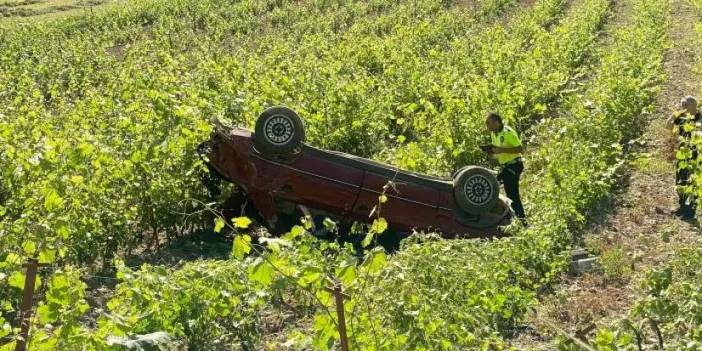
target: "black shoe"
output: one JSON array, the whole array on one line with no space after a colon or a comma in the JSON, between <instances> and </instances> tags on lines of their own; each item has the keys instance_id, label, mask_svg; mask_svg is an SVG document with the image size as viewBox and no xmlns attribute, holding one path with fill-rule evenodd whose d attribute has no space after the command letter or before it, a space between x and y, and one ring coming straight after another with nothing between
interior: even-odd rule
<instances>
[{"instance_id":1,"label":"black shoe","mask_svg":"<svg viewBox=\"0 0 702 351\"><path fill-rule=\"evenodd\" d=\"M526 219L527 218L521 217L517 217L517 219L520 223L523 228L525 229L529 228L529 224Z\"/></svg>"},{"instance_id":2,"label":"black shoe","mask_svg":"<svg viewBox=\"0 0 702 351\"><path fill-rule=\"evenodd\" d=\"M690 221L688 220L693 220L695 217L695 212L696 212L693 208L687 207L680 207L676 212L676 216L680 217L681 220Z\"/></svg>"},{"instance_id":3,"label":"black shoe","mask_svg":"<svg viewBox=\"0 0 702 351\"><path fill-rule=\"evenodd\" d=\"M691 221L695 219L695 214L693 213L684 213L679 216L681 220L686 221Z\"/></svg>"}]
</instances>

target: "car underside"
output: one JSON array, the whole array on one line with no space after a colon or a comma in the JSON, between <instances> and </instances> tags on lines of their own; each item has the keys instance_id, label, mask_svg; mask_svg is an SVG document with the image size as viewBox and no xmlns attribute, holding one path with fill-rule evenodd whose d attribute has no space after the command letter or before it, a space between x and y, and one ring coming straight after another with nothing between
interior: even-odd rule
<instances>
[{"instance_id":1,"label":"car underside","mask_svg":"<svg viewBox=\"0 0 702 351\"><path fill-rule=\"evenodd\" d=\"M245 214L256 219L274 233L284 233L303 216L309 216L318 229L323 231L323 218L330 218L339 223L339 231L347 230L353 222L369 223L380 216L386 220L390 230L406 233L416 230L437 232L446 237L497 237L505 235L501 227L509 224L512 216L509 200L499 195L499 187L494 173L482 167L468 166L456 171L453 179L444 179L402 170L390 165L344 153L319 149L305 143L303 123L294 111L284 107L272 107L263 112L257 121L255 132L239 127L216 126L210 140L200 145L199 150L210 171L209 180L218 178L236 184L238 189L223 206L225 216Z\"/></svg>"}]
</instances>

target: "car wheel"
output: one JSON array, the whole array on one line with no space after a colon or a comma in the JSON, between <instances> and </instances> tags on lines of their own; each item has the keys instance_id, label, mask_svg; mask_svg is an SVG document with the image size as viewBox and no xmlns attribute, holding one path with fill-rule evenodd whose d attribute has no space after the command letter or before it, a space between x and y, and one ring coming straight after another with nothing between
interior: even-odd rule
<instances>
[{"instance_id":1,"label":"car wheel","mask_svg":"<svg viewBox=\"0 0 702 351\"><path fill-rule=\"evenodd\" d=\"M253 139L255 145L258 151L266 155L278 156L292 153L298 150L305 138L305 130L301 118L292 110L286 107L278 106L266 109L257 119Z\"/></svg>"},{"instance_id":2,"label":"car wheel","mask_svg":"<svg viewBox=\"0 0 702 351\"><path fill-rule=\"evenodd\" d=\"M495 205L498 200L499 194L499 184L495 175L489 170L485 168L476 166L469 166L463 168L457 172L453 179L453 186L454 197L460 209L470 214L481 214L491 210Z\"/></svg>"}]
</instances>

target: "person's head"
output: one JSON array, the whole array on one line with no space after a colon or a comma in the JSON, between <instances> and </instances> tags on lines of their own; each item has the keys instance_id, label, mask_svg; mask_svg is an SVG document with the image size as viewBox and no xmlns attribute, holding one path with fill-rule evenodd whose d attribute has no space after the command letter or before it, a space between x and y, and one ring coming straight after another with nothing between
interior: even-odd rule
<instances>
[{"instance_id":1,"label":"person's head","mask_svg":"<svg viewBox=\"0 0 702 351\"><path fill-rule=\"evenodd\" d=\"M695 114L697 111L697 102L695 98L691 96L685 96L685 97L681 99L681 108L683 109L690 114Z\"/></svg>"},{"instance_id":2,"label":"person's head","mask_svg":"<svg viewBox=\"0 0 702 351\"><path fill-rule=\"evenodd\" d=\"M486 121L486 125L489 131L493 132L497 132L503 129L503 122L502 118L498 113L494 112L490 112L487 116Z\"/></svg>"}]
</instances>

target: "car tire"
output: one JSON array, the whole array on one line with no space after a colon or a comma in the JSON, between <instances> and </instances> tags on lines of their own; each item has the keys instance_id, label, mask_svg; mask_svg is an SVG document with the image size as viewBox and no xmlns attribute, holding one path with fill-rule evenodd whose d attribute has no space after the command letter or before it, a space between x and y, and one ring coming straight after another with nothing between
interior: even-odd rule
<instances>
[{"instance_id":1,"label":"car tire","mask_svg":"<svg viewBox=\"0 0 702 351\"><path fill-rule=\"evenodd\" d=\"M499 195L499 184L497 179L493 172L485 168L477 166L467 166L458 171L453 179L453 186L454 198L460 209L470 214L477 215L490 211L496 205Z\"/></svg>"},{"instance_id":2,"label":"car tire","mask_svg":"<svg viewBox=\"0 0 702 351\"><path fill-rule=\"evenodd\" d=\"M300 149L301 145L305 140L305 132L303 122L296 112L286 107L281 106L277 106L266 109L257 119L253 139L256 149L264 155L277 156L284 156L295 152Z\"/></svg>"}]
</instances>

